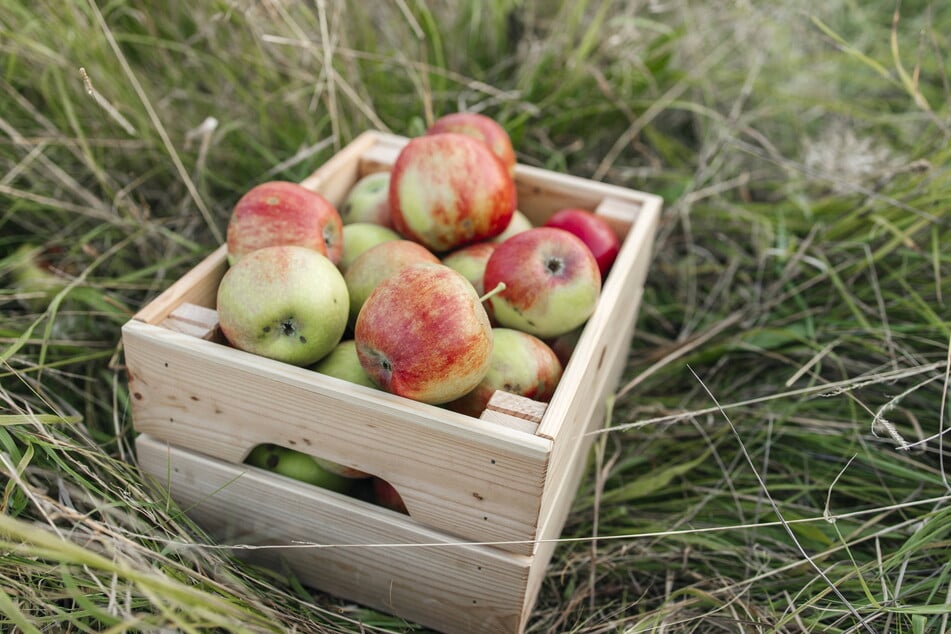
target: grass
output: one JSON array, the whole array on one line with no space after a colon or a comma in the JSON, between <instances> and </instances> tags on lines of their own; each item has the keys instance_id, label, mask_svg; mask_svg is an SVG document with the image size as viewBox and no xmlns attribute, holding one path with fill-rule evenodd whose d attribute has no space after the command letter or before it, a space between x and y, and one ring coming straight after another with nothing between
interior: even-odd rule
<instances>
[{"instance_id":1,"label":"grass","mask_svg":"<svg viewBox=\"0 0 951 634\"><path fill-rule=\"evenodd\" d=\"M528 631L944 632L951 619L949 428L951 124L948 60L951 5L925 1L740 3L501 0L455 4L405 0L383 3L168 2L161 4L0 0L0 407L0 618L4 631L420 631L410 624L301 587L293 578L243 565L224 549L174 547L208 540L171 502L136 473L118 328L131 314L218 245L232 204L251 184L272 178L300 180L365 128L416 135L437 115L462 108L488 113L506 125L524 162L664 195L665 211L627 368L544 584ZM23 276L24 249L40 253L54 273L48 280Z\"/></svg>"}]
</instances>

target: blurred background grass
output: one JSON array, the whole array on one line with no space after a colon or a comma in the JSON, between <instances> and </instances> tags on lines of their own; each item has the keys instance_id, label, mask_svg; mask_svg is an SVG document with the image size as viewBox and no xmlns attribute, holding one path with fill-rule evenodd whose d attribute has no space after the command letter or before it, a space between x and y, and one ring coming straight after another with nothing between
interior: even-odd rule
<instances>
[{"instance_id":1,"label":"blurred background grass","mask_svg":"<svg viewBox=\"0 0 951 634\"><path fill-rule=\"evenodd\" d=\"M606 430L601 435L529 628L530 632L688 631L947 632L951 598L948 450L951 145L949 65L951 4L931 1L794 0L781 3L672 0L562 2L554 0L320 2L69 2L0 0L0 484L0 625L15 631L418 631L410 624L301 587L292 579L242 565L223 550L171 547L206 540L172 504L147 486L126 462L134 460L118 330L125 319L220 243L232 203L254 183L275 178L300 180L365 128L415 135L441 113L470 109L493 116L508 128L522 162L661 194L666 205L628 367ZM27 254L41 261L48 277L26 273Z\"/></svg>"}]
</instances>

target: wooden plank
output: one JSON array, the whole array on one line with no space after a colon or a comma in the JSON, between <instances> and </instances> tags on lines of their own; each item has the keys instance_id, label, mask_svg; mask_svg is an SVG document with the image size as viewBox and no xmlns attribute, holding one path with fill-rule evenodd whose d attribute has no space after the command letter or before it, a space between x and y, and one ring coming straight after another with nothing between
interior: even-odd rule
<instances>
[{"instance_id":1,"label":"wooden plank","mask_svg":"<svg viewBox=\"0 0 951 634\"><path fill-rule=\"evenodd\" d=\"M136 321L125 324L123 334L135 426L139 432L237 464L258 444L272 443L296 449L382 477L396 487L416 521L474 541L530 541L536 533L543 485L552 441L435 407ZM532 552L532 544L517 543L504 548L524 554Z\"/></svg>"},{"instance_id":2,"label":"wooden plank","mask_svg":"<svg viewBox=\"0 0 951 634\"><path fill-rule=\"evenodd\" d=\"M616 268L607 277L598 307L585 327L537 433L554 439L548 477L543 494L540 524L542 533L551 528L550 522L558 523L573 499L574 491L565 491L563 481L579 462L583 462L593 438L589 433L603 422L607 397L615 390L625 365L648 266L652 256L653 237L659 217L659 206L648 206L637 209L634 221L615 263Z\"/></svg>"},{"instance_id":3,"label":"wooden plank","mask_svg":"<svg viewBox=\"0 0 951 634\"><path fill-rule=\"evenodd\" d=\"M548 404L500 390L494 392L480 418L484 420L495 422L531 434L535 434Z\"/></svg>"},{"instance_id":4,"label":"wooden plank","mask_svg":"<svg viewBox=\"0 0 951 634\"><path fill-rule=\"evenodd\" d=\"M522 630L532 607L525 604L526 596L538 594L527 586L533 558L504 553L494 548L457 542L447 535L420 526L400 514L247 466L230 464L141 435L135 440L140 468L152 476L197 523L211 533L221 544L242 546L234 554L277 570L289 568L304 584L444 632L498 632L516 634ZM534 583L540 583L540 575L533 575Z\"/></svg>"},{"instance_id":5,"label":"wooden plank","mask_svg":"<svg viewBox=\"0 0 951 634\"><path fill-rule=\"evenodd\" d=\"M198 264L135 314L134 319L154 325L161 323L180 305L185 302L213 309L216 305L217 289L221 279L228 268L227 257L227 245L223 245L207 256Z\"/></svg>"},{"instance_id":6,"label":"wooden plank","mask_svg":"<svg viewBox=\"0 0 951 634\"><path fill-rule=\"evenodd\" d=\"M185 302L174 309L161 324L162 327L202 339L211 341L220 340L221 336L217 310Z\"/></svg>"}]
</instances>

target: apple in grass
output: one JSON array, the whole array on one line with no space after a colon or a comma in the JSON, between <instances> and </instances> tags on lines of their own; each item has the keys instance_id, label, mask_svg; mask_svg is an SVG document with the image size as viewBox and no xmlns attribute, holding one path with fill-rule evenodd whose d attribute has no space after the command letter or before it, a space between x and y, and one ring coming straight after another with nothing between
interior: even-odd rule
<instances>
[{"instance_id":1,"label":"apple in grass","mask_svg":"<svg viewBox=\"0 0 951 634\"><path fill-rule=\"evenodd\" d=\"M464 134L484 142L502 163L510 173L514 173L516 162L516 157L509 134L499 123L490 117L478 113L466 112L458 112L445 115L437 119L427 130L427 134L435 134L449 132Z\"/></svg>"},{"instance_id":2,"label":"apple in grass","mask_svg":"<svg viewBox=\"0 0 951 634\"><path fill-rule=\"evenodd\" d=\"M562 363L549 345L533 335L514 329L497 327L493 331L494 345L489 369L486 375L476 388L462 397L445 405L449 409L478 418L497 389L543 402L550 400L561 378L563 370Z\"/></svg>"},{"instance_id":3,"label":"apple in grass","mask_svg":"<svg viewBox=\"0 0 951 634\"><path fill-rule=\"evenodd\" d=\"M605 219L588 210L579 208L566 208L558 211L545 221L544 226L559 228L569 231L581 239L592 252L598 264L602 279L606 276L617 256L620 249L620 239Z\"/></svg>"},{"instance_id":4,"label":"apple in grass","mask_svg":"<svg viewBox=\"0 0 951 634\"><path fill-rule=\"evenodd\" d=\"M459 273L442 264L419 263L409 266L379 283L367 299L356 321L354 337L361 364L376 384L389 392L428 404L442 404L460 397L475 388L484 377L489 368L493 346L492 328L480 298L470 282Z\"/></svg>"},{"instance_id":5,"label":"apple in grass","mask_svg":"<svg viewBox=\"0 0 951 634\"><path fill-rule=\"evenodd\" d=\"M409 141L400 151L391 172L389 199L393 227L406 238L421 243L434 253L445 253L465 245L489 239L501 233L508 225L515 210L516 196L514 181L511 174L485 143L464 134L448 132L420 136Z\"/></svg>"},{"instance_id":6,"label":"apple in grass","mask_svg":"<svg viewBox=\"0 0 951 634\"><path fill-rule=\"evenodd\" d=\"M515 235L498 245L487 263L483 282L486 288L493 288L504 282L505 289L488 299L494 319L498 325L523 331L541 338L555 338L583 324L593 313L600 295L601 278L596 260L583 241L568 231L550 227L537 227Z\"/></svg>"},{"instance_id":7,"label":"apple in grass","mask_svg":"<svg viewBox=\"0 0 951 634\"><path fill-rule=\"evenodd\" d=\"M228 261L233 264L250 252L264 247L280 245L294 245L310 248L326 256L334 263L338 262L342 253L342 221L336 208L321 195L296 183L284 181L270 181L255 186L243 195L232 210L227 229Z\"/></svg>"},{"instance_id":8,"label":"apple in grass","mask_svg":"<svg viewBox=\"0 0 951 634\"><path fill-rule=\"evenodd\" d=\"M343 245L341 257L337 264L341 271L345 272L357 257L371 247L382 242L401 239L400 235L391 228L368 222L359 222L343 225Z\"/></svg>"},{"instance_id":9,"label":"apple in grass","mask_svg":"<svg viewBox=\"0 0 951 634\"><path fill-rule=\"evenodd\" d=\"M340 209L340 214L344 224L361 223L371 223L387 227L391 226L391 219L388 196L390 177L390 172L374 172L363 177L357 181L349 191Z\"/></svg>"},{"instance_id":10,"label":"apple in grass","mask_svg":"<svg viewBox=\"0 0 951 634\"><path fill-rule=\"evenodd\" d=\"M276 445L268 444L263 444L255 447L245 460L247 464L274 472L287 477L327 489L346 494L352 485L352 480L329 471L320 465L318 460L308 454Z\"/></svg>"},{"instance_id":11,"label":"apple in grass","mask_svg":"<svg viewBox=\"0 0 951 634\"><path fill-rule=\"evenodd\" d=\"M385 241L369 248L352 262L344 275L349 297L349 324L353 327L366 300L380 282L410 265L422 262L439 263L439 258L423 246L413 241L400 239L400 240Z\"/></svg>"},{"instance_id":12,"label":"apple in grass","mask_svg":"<svg viewBox=\"0 0 951 634\"><path fill-rule=\"evenodd\" d=\"M311 365L327 355L341 340L346 328L349 311L349 296L344 278L335 265L325 256L312 249L298 246L272 246L255 250L245 255L226 271L217 290L217 310L221 331L232 346L245 351L299 366Z\"/></svg>"}]
</instances>

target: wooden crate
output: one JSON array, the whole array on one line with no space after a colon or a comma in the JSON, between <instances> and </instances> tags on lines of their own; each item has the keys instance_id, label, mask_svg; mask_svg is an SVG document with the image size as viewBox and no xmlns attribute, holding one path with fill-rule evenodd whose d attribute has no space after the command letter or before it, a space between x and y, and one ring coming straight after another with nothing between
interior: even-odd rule
<instances>
[{"instance_id":1,"label":"wooden crate","mask_svg":"<svg viewBox=\"0 0 951 634\"><path fill-rule=\"evenodd\" d=\"M559 208L574 206L592 209L607 219L624 239L614 267L604 281L599 305L585 326L550 404L515 401L514 411L503 404L477 419L236 350L224 344L214 330L216 288L227 267L225 245L215 251L127 322L122 331L140 466L169 489L172 497L222 542L263 547L239 551L268 565L289 567L306 584L445 632L520 632L525 626L581 477L595 429L604 421L606 397L616 388L625 364L661 207L657 196L518 164L515 172L520 210L538 225ZM408 516L242 464L249 451L262 442L277 444L375 474L393 484L406 502ZM407 138L367 131L302 182L338 206L351 186L364 174L390 168Z\"/></svg>"}]
</instances>

